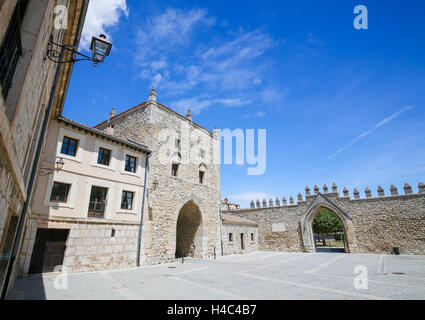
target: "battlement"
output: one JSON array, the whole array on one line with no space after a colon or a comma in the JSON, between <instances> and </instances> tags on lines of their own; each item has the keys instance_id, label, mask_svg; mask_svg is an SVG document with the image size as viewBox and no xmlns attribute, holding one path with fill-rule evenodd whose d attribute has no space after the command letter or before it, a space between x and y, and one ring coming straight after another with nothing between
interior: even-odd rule
<instances>
[{"instance_id":1,"label":"battlement","mask_svg":"<svg viewBox=\"0 0 425 320\"><path fill-rule=\"evenodd\" d=\"M349 190L344 186L342 197L339 192L337 185L333 183L331 193L326 184L323 187L323 194L326 195L351 200L379 199L381 198L399 196L409 196L414 194L411 186L406 182L403 187L404 194L399 194L397 187L393 183L390 188L388 196L385 195L384 189L380 186L378 186L377 191L378 197L372 197L372 192L367 186L364 191L366 198L360 198L360 193L357 188L354 188L353 193L353 198L350 197ZM319 186L315 185L313 194L311 194L311 190L308 185L305 189L305 200L300 192L297 196L297 201L296 205L293 195L289 196L289 204L286 197L282 197L282 203L279 198L267 200L263 199L261 203L258 198L256 201L252 200L250 204L250 209L281 207L297 206L297 205L306 203L309 199L313 198L320 193ZM425 195L425 184L421 182L418 185L418 194L422 194Z\"/></svg>"}]
</instances>

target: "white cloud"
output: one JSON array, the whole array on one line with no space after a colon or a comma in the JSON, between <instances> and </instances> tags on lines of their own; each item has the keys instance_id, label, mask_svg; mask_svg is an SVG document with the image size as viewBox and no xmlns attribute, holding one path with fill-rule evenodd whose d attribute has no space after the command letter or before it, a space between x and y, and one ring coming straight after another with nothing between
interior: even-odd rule
<instances>
[{"instance_id":1,"label":"white cloud","mask_svg":"<svg viewBox=\"0 0 425 320\"><path fill-rule=\"evenodd\" d=\"M111 35L108 35L107 29L116 25L123 14L128 18L129 10L125 0L90 0L83 31L80 45L84 50L89 48L92 36L98 36L101 34L107 35L108 41L112 41Z\"/></svg>"},{"instance_id":2,"label":"white cloud","mask_svg":"<svg viewBox=\"0 0 425 320\"><path fill-rule=\"evenodd\" d=\"M212 27L217 26L215 17L210 17L206 9L192 9L186 10L169 8L159 14L151 16L140 24L136 38L138 51L136 56L135 63L141 70L139 74L142 79L158 85L160 90L170 99L174 100L173 108L185 108L190 107L197 114L203 109L215 105L230 107L240 107L251 103L259 97L253 95L253 90L264 82L260 79L265 78L266 65L270 63L262 57L264 53L276 45L274 39L268 34L259 29L251 31L247 31L240 29L236 32L229 30L223 34L220 30L220 36L216 37L215 31ZM183 96L185 99L177 99ZM192 94L196 92L196 97Z\"/></svg>"}]
</instances>

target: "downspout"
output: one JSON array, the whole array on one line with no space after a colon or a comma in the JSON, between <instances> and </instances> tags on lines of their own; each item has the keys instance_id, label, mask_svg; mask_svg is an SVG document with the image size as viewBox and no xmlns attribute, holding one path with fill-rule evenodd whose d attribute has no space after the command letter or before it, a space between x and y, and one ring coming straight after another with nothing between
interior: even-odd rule
<instances>
[{"instance_id":1,"label":"downspout","mask_svg":"<svg viewBox=\"0 0 425 320\"><path fill-rule=\"evenodd\" d=\"M224 256L223 244L222 229L222 216L221 203L220 201L219 208L219 216L220 222L219 226L220 230L219 229L220 237L221 253L222 256Z\"/></svg>"},{"instance_id":2,"label":"downspout","mask_svg":"<svg viewBox=\"0 0 425 320\"><path fill-rule=\"evenodd\" d=\"M145 203L147 184L147 179L149 168L149 159L152 155L151 151L146 158L145 167L144 185L142 203L141 216L141 220L139 228L138 242L136 264L138 268L140 265L141 249L142 237L143 225L144 213Z\"/></svg>"},{"instance_id":3,"label":"downspout","mask_svg":"<svg viewBox=\"0 0 425 320\"><path fill-rule=\"evenodd\" d=\"M12 250L1 294L0 300L5 300L10 282L11 275L14 268L16 259L20 246L26 221L26 217L31 198L35 180L37 173L43 147L48 125L50 119L57 86L61 70L65 50L62 50L61 53L52 88L49 99L49 103L44 118L42 128L38 142L35 156L27 191L26 200L22 209L15 238L13 244ZM76 39L76 46L78 42L82 31L83 24L85 19L85 15L81 14ZM83 0L83 12L87 11L89 0Z\"/></svg>"}]
</instances>

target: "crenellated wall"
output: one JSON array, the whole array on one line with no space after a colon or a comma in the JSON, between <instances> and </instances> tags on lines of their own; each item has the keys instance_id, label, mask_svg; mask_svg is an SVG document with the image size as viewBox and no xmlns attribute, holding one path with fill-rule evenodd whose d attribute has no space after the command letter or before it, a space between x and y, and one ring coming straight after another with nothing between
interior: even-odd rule
<instances>
[{"instance_id":1,"label":"crenellated wall","mask_svg":"<svg viewBox=\"0 0 425 320\"><path fill-rule=\"evenodd\" d=\"M353 193L354 198L350 198L349 191L344 187L342 196L339 194L337 186L333 184L331 193L325 184L322 193L317 185L311 194L310 188L306 187L305 199L300 192L297 197L297 204L291 195L288 202L286 198L266 201L267 199L251 201L251 208L225 212L228 214L246 218L258 223L259 250L301 251L310 252L315 252L312 228L312 223L315 215L319 209L325 207L331 209L343 222L347 240L347 251L351 253L393 253L393 247L399 247L401 254L425 254L425 185L419 182L418 193L413 193L412 187L406 183L403 188L405 194L400 194L395 186L391 186L389 194L386 196L382 187L378 187L378 197L373 197L370 188L365 189L365 198L360 198L359 190L355 189Z\"/></svg>"}]
</instances>

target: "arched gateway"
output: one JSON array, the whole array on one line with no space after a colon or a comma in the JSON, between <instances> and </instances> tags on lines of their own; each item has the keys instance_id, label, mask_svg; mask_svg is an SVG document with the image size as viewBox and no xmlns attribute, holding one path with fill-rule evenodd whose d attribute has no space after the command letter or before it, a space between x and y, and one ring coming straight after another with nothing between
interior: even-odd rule
<instances>
[{"instance_id":1,"label":"arched gateway","mask_svg":"<svg viewBox=\"0 0 425 320\"><path fill-rule=\"evenodd\" d=\"M199 207L192 201L188 201L181 209L177 220L176 233L176 250L175 252L176 258L183 257L202 257L202 216Z\"/></svg>"},{"instance_id":2,"label":"arched gateway","mask_svg":"<svg viewBox=\"0 0 425 320\"><path fill-rule=\"evenodd\" d=\"M316 252L315 243L313 232L313 221L316 214L318 213L320 209L325 208L330 210L341 220L343 227L345 235L345 252L350 253L357 253L358 249L354 232L354 228L351 217L350 217L341 209L334 204L329 200L323 196L324 195L319 194L314 201L313 201L300 221L300 224L303 246L305 252L313 253Z\"/></svg>"}]
</instances>

